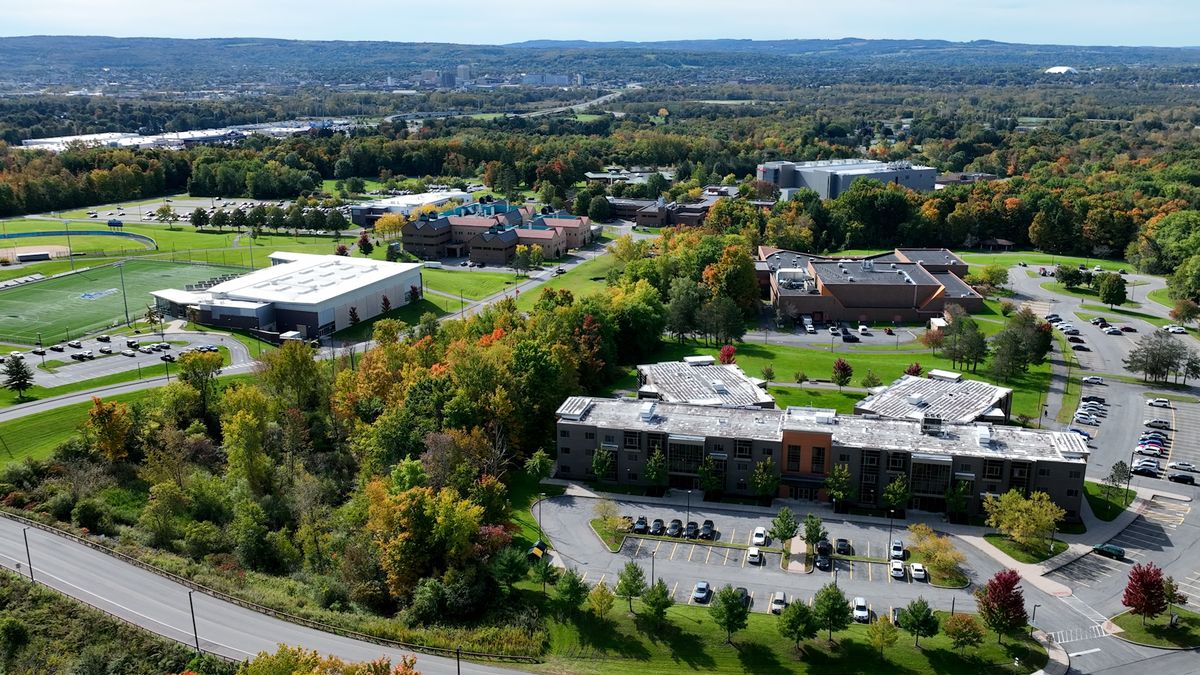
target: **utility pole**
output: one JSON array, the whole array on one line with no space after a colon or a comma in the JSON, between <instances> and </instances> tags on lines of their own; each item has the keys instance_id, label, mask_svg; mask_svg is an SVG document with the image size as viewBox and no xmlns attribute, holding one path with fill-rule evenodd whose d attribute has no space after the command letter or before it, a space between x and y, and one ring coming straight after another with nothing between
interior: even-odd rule
<instances>
[{"instance_id":1,"label":"utility pole","mask_svg":"<svg viewBox=\"0 0 1200 675\"><path fill-rule=\"evenodd\" d=\"M198 637L197 625L195 615L193 596L194 590L189 590L188 592L189 604L193 626L193 630L196 652L201 653Z\"/></svg>"},{"instance_id":2,"label":"utility pole","mask_svg":"<svg viewBox=\"0 0 1200 675\"><path fill-rule=\"evenodd\" d=\"M30 528L27 526L23 528L23 535L27 556L27 562L29 571L29 575L31 582L35 582L34 576L34 572L31 560L30 549L28 541L27 533Z\"/></svg>"},{"instance_id":3,"label":"utility pole","mask_svg":"<svg viewBox=\"0 0 1200 675\"><path fill-rule=\"evenodd\" d=\"M130 325L130 320L125 286L123 272L124 262L118 262L115 266L117 267L120 273L120 278L122 290L122 295L126 322L126 326Z\"/></svg>"}]
</instances>

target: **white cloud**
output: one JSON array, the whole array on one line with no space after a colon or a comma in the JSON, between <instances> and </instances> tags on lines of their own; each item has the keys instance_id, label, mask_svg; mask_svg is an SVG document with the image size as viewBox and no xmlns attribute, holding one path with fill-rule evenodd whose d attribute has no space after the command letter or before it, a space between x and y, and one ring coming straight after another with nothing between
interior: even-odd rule
<instances>
[{"instance_id":1,"label":"white cloud","mask_svg":"<svg viewBox=\"0 0 1200 675\"><path fill-rule=\"evenodd\" d=\"M825 0L760 0L750 3L709 0L463 0L438 4L425 0L357 0L341 3L324 0L102 0L46 0L18 3L7 0L0 35L56 34L185 37L255 36L276 38L504 43L530 39L651 40L714 38L784 39L789 38L937 38L955 40L987 39L1031 43L1150 45L1174 46L1196 44L1193 27L1200 23L1200 4L1192 0L1148 0L1137 4L1122 0L977 0L971 3L960 0L860 0L845 12Z\"/></svg>"}]
</instances>

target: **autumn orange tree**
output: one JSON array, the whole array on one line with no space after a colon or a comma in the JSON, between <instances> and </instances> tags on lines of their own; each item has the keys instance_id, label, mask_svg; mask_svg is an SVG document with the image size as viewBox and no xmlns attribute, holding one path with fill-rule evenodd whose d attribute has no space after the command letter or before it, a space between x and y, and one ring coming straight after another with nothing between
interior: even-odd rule
<instances>
[{"instance_id":1,"label":"autumn orange tree","mask_svg":"<svg viewBox=\"0 0 1200 675\"><path fill-rule=\"evenodd\" d=\"M112 401L104 401L98 397L92 397L93 405L89 412L87 430L97 450L112 463L125 459L127 452L126 443L133 424L129 406L123 403Z\"/></svg>"}]
</instances>

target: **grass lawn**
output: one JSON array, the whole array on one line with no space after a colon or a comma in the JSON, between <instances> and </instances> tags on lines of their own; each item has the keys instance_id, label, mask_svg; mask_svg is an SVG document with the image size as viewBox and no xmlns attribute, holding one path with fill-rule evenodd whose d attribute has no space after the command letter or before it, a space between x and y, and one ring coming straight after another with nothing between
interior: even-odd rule
<instances>
[{"instance_id":1,"label":"grass lawn","mask_svg":"<svg viewBox=\"0 0 1200 675\"><path fill-rule=\"evenodd\" d=\"M1115 490L1104 484L1092 481L1085 481L1085 496L1094 515L1099 519L1107 522L1116 518L1136 496L1136 491L1119 488Z\"/></svg>"},{"instance_id":2,"label":"grass lawn","mask_svg":"<svg viewBox=\"0 0 1200 675\"><path fill-rule=\"evenodd\" d=\"M65 236L46 236L26 237L0 240L0 255L7 255L6 251L10 247L35 248L45 246L60 246L65 248L69 245L72 252L77 255L85 252L89 254L117 255L121 254L138 255L154 248L152 246L136 239L114 236L92 235L72 235L69 239Z\"/></svg>"},{"instance_id":3,"label":"grass lawn","mask_svg":"<svg viewBox=\"0 0 1200 675\"><path fill-rule=\"evenodd\" d=\"M519 279L514 273L462 271L449 268L442 269L426 268L421 271L426 288L457 296L461 292L466 299L478 300L500 292L525 279Z\"/></svg>"},{"instance_id":4,"label":"grass lawn","mask_svg":"<svg viewBox=\"0 0 1200 675\"><path fill-rule=\"evenodd\" d=\"M609 271L619 264L613 255L603 255L587 261L571 269L561 276L554 277L538 287L522 294L517 303L518 308L525 311L532 310L543 288L569 289L577 299L607 288L606 279Z\"/></svg>"},{"instance_id":5,"label":"grass lawn","mask_svg":"<svg viewBox=\"0 0 1200 675\"><path fill-rule=\"evenodd\" d=\"M1066 550L1067 544L1057 539L1053 539L1052 551L1048 554L1044 547L1037 551L1031 551L1019 545L1004 535L997 533L987 533L984 538L994 546L1018 562L1030 564L1040 563Z\"/></svg>"},{"instance_id":6,"label":"grass lawn","mask_svg":"<svg viewBox=\"0 0 1200 675\"><path fill-rule=\"evenodd\" d=\"M420 317L427 312L440 316L459 310L459 300L437 295L429 294L417 302L394 308L385 314L373 317L333 333L335 339L347 341L358 341L368 339L371 335L373 323L383 318L397 319L411 326L415 326L420 321Z\"/></svg>"},{"instance_id":7,"label":"grass lawn","mask_svg":"<svg viewBox=\"0 0 1200 675\"><path fill-rule=\"evenodd\" d=\"M1075 267L1082 264L1089 270L1096 265L1100 265L1103 270L1116 272L1120 269L1131 269L1131 265L1122 260L1109 260L1090 258L1054 255L1033 251L1014 251L1001 253L979 252L958 252L959 256L970 265L983 265L998 264L1011 267L1023 262L1031 266L1052 268L1060 264Z\"/></svg>"},{"instance_id":8,"label":"grass lawn","mask_svg":"<svg viewBox=\"0 0 1200 675\"><path fill-rule=\"evenodd\" d=\"M828 380L831 376L833 362L841 356L854 368L852 384L856 385L870 368L884 383L896 380L911 363L919 362L925 370L938 369L961 371L966 377L994 381L982 366L976 373L953 367L949 360L928 351L918 352L830 352L825 349L809 348L747 342L737 345L736 361L746 373L753 376L760 376L763 367L769 364L773 367L778 380L792 380L796 371L803 371L811 380ZM996 382L1014 390L1012 413L1014 418L1023 414L1036 421L1039 415L1040 396L1048 389L1050 378L1049 362L1031 368L1028 372L1006 383ZM718 355L719 348L714 345L706 346L694 340L688 340L681 344L673 341L664 342L662 347L653 358L658 361L675 361L689 355ZM840 403L836 398L826 398L838 405L847 405L844 395ZM804 398L810 396L810 390L805 388L800 400L805 405ZM628 385L634 381L627 377L618 383Z\"/></svg>"},{"instance_id":9,"label":"grass lawn","mask_svg":"<svg viewBox=\"0 0 1200 675\"><path fill-rule=\"evenodd\" d=\"M960 656L944 635L923 639L920 649L913 646L911 638L903 632L896 644L881 655L867 642L867 625L857 624L835 634L832 645L823 634L803 644L801 653L777 631L778 616L751 611L746 628L732 635L732 645L726 643L726 634L713 623L708 608L680 603L668 610L665 625L651 626L639 614L631 615L621 600L604 619L581 611L571 618L553 621L550 627L550 654L545 665L534 667L537 672L600 673L622 675L676 674L681 672L874 674L881 672L954 674L985 671L989 673L1029 673L1040 669L1048 660L1044 650L1024 634L1011 636L1001 646L995 635L989 632L979 647ZM881 616L889 610L885 607L874 608ZM640 602L634 601L635 612L641 612ZM1020 667L1014 667L1014 659L1020 659ZM939 618L945 620L947 613L939 612Z\"/></svg>"},{"instance_id":10,"label":"grass lawn","mask_svg":"<svg viewBox=\"0 0 1200 675\"><path fill-rule=\"evenodd\" d=\"M1173 628L1169 625L1170 612L1146 620L1143 626L1143 618L1126 612L1112 618L1112 621L1124 631L1120 636L1125 639L1138 643L1167 648L1192 648L1200 646L1200 614L1173 605L1171 611L1179 615L1179 625Z\"/></svg>"},{"instance_id":11,"label":"grass lawn","mask_svg":"<svg viewBox=\"0 0 1200 675\"><path fill-rule=\"evenodd\" d=\"M1043 289L1056 294L1073 296L1081 299L1099 301L1099 296L1096 290L1083 286L1072 289L1068 289L1059 282L1055 281L1048 281L1040 284ZM1140 303L1130 300L1128 300L1120 306L1130 308L1135 308L1142 307ZM1107 310L1108 311L1115 311L1115 309Z\"/></svg>"},{"instance_id":12,"label":"grass lawn","mask_svg":"<svg viewBox=\"0 0 1200 675\"><path fill-rule=\"evenodd\" d=\"M363 178L365 187L363 189L367 192L375 190L379 190L383 188L383 184L375 178ZM321 189L325 192L337 195L335 185L338 181L335 179L327 179L322 181Z\"/></svg>"},{"instance_id":13,"label":"grass lawn","mask_svg":"<svg viewBox=\"0 0 1200 675\"><path fill-rule=\"evenodd\" d=\"M513 509L512 518L517 527L513 540L520 547L531 547L536 540L543 537L537 522L530 510L531 505L538 501L539 495L558 496L565 492L565 487L554 485L541 485L524 472L513 472L514 479L509 486L509 498Z\"/></svg>"},{"instance_id":14,"label":"grass lawn","mask_svg":"<svg viewBox=\"0 0 1200 675\"><path fill-rule=\"evenodd\" d=\"M789 387L771 386L768 391L775 399L778 408L808 406L818 408L831 408L845 414L852 414L855 404L866 396L862 393L841 391L811 387Z\"/></svg>"},{"instance_id":15,"label":"grass lawn","mask_svg":"<svg viewBox=\"0 0 1200 675\"><path fill-rule=\"evenodd\" d=\"M1146 296L1149 300L1167 308L1174 308L1174 301L1170 295L1169 289L1165 288L1159 288L1147 293Z\"/></svg>"},{"instance_id":16,"label":"grass lawn","mask_svg":"<svg viewBox=\"0 0 1200 675\"><path fill-rule=\"evenodd\" d=\"M609 525L605 523L604 519L596 518L592 518L590 522L591 527L610 551L615 553L619 551L625 534L617 531Z\"/></svg>"}]
</instances>

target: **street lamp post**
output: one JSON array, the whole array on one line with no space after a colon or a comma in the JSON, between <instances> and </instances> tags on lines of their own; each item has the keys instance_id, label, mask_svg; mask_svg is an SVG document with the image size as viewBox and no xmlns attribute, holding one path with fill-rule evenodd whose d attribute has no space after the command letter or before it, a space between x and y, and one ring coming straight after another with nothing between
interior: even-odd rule
<instances>
[{"instance_id":1,"label":"street lamp post","mask_svg":"<svg viewBox=\"0 0 1200 675\"><path fill-rule=\"evenodd\" d=\"M189 605L193 626L193 631L196 651L200 654L201 650L199 644L197 627L195 615L193 596L194 590L188 590Z\"/></svg>"},{"instance_id":2,"label":"street lamp post","mask_svg":"<svg viewBox=\"0 0 1200 675\"><path fill-rule=\"evenodd\" d=\"M538 510L538 524L539 538L544 539L544 534L542 526L542 504L545 499L545 493L539 493Z\"/></svg>"},{"instance_id":3,"label":"street lamp post","mask_svg":"<svg viewBox=\"0 0 1200 675\"><path fill-rule=\"evenodd\" d=\"M655 561L656 551L651 551L652 569L651 577L650 582L652 586L654 582L655 568Z\"/></svg>"},{"instance_id":4,"label":"street lamp post","mask_svg":"<svg viewBox=\"0 0 1200 675\"><path fill-rule=\"evenodd\" d=\"M889 525L888 536L886 544L885 550L890 550L892 540L891 539L893 527L894 509L888 509L889 517Z\"/></svg>"},{"instance_id":5,"label":"street lamp post","mask_svg":"<svg viewBox=\"0 0 1200 675\"><path fill-rule=\"evenodd\" d=\"M461 654L462 650L460 645L456 649L456 671L458 675L461 675Z\"/></svg>"},{"instance_id":6,"label":"street lamp post","mask_svg":"<svg viewBox=\"0 0 1200 675\"><path fill-rule=\"evenodd\" d=\"M74 267L73 256L70 237L70 232L69 228L70 222L68 219L63 221L66 233L69 263L72 271L74 271Z\"/></svg>"},{"instance_id":7,"label":"street lamp post","mask_svg":"<svg viewBox=\"0 0 1200 675\"><path fill-rule=\"evenodd\" d=\"M687 492L687 504L685 520L685 527L687 522L690 522L690 498L693 491L689 489Z\"/></svg>"},{"instance_id":8,"label":"street lamp post","mask_svg":"<svg viewBox=\"0 0 1200 675\"><path fill-rule=\"evenodd\" d=\"M30 528L27 526L23 528L23 535L27 556L27 561L29 572L30 581L35 583L33 566L32 566L30 550L28 540L27 533Z\"/></svg>"},{"instance_id":9,"label":"street lamp post","mask_svg":"<svg viewBox=\"0 0 1200 675\"><path fill-rule=\"evenodd\" d=\"M1036 614L1037 608L1042 605L1034 603L1032 611L1030 621L1030 636L1032 636L1034 629L1034 622L1036 618Z\"/></svg>"},{"instance_id":10,"label":"street lamp post","mask_svg":"<svg viewBox=\"0 0 1200 675\"><path fill-rule=\"evenodd\" d=\"M122 295L126 324L128 327L130 324L129 311L123 273L124 262L114 265L118 268L120 275L120 279L122 291Z\"/></svg>"},{"instance_id":11,"label":"street lamp post","mask_svg":"<svg viewBox=\"0 0 1200 675\"><path fill-rule=\"evenodd\" d=\"M1128 506L1128 494L1130 487L1132 476L1132 472L1134 464L1134 459L1136 454L1136 450L1131 452L1130 460L1128 465L1127 478L1126 493L1124 496L1123 502Z\"/></svg>"}]
</instances>

